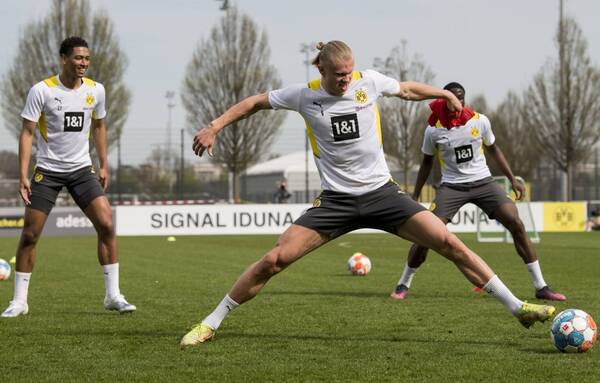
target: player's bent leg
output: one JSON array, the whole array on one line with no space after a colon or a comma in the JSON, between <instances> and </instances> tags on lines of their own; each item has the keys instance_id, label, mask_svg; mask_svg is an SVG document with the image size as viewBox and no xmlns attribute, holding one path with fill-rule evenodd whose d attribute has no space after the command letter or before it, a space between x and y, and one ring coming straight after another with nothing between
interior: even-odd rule
<instances>
[{"instance_id":1,"label":"player's bent leg","mask_svg":"<svg viewBox=\"0 0 600 383\"><path fill-rule=\"evenodd\" d=\"M450 233L444 223L437 217L429 211L421 211L410 218L398 228L398 235L422 246L430 248L442 255L453 262L471 283L478 287L483 287L487 281L489 281L494 274L487 264L477 255L465 246L454 234Z\"/></svg>"},{"instance_id":2,"label":"player's bent leg","mask_svg":"<svg viewBox=\"0 0 600 383\"><path fill-rule=\"evenodd\" d=\"M102 195L95 198L85 207L84 212L93 224L96 230L98 237L98 259L103 269L105 285L105 291L104 306L106 310L116 311L122 314L136 311L136 306L128 302L120 292L119 283L119 268L116 235L112 217L112 210L106 197Z\"/></svg>"},{"instance_id":3,"label":"player's bent leg","mask_svg":"<svg viewBox=\"0 0 600 383\"><path fill-rule=\"evenodd\" d=\"M262 289L269 279L311 251L319 247L328 241L328 237L314 230L298 225L294 224L285 231L278 240L276 246L258 261L251 265L237 280L230 291L228 295L240 305L253 298Z\"/></svg>"},{"instance_id":4,"label":"player's bent leg","mask_svg":"<svg viewBox=\"0 0 600 383\"><path fill-rule=\"evenodd\" d=\"M390 295L391 299L404 300L408 294L413 278L420 266L425 262L429 248L417 244L413 244L410 249L408 259L402 274L394 290ZM446 218L438 217L445 225L450 221Z\"/></svg>"},{"instance_id":5,"label":"player's bent leg","mask_svg":"<svg viewBox=\"0 0 600 383\"><path fill-rule=\"evenodd\" d=\"M328 241L328 237L314 230L299 225L293 224L281 236L278 240L276 246L258 261L249 266L236 281L230 291L217 306L213 312L200 323L193 326L191 330L182 338L180 344L182 348L199 344L214 339L215 333L224 319L232 310L256 296L269 280L278 273L306 254L322 245Z\"/></svg>"},{"instance_id":6,"label":"player's bent leg","mask_svg":"<svg viewBox=\"0 0 600 383\"><path fill-rule=\"evenodd\" d=\"M525 303L515 297L512 293L493 272L489 266L476 254L468 248L454 235L448 231L445 225L429 212L424 211L416 214L398 228L398 235L425 246L430 247L455 263L455 264L472 284L485 290L503 304L507 310L517 317L521 324L527 328L537 321L542 322L554 316L555 310L554 306L534 305Z\"/></svg>"},{"instance_id":7,"label":"player's bent leg","mask_svg":"<svg viewBox=\"0 0 600 383\"><path fill-rule=\"evenodd\" d=\"M518 214L518 211L515 204L511 202L502 204L494 213L494 217L504 226L508 229L513 238L515 247L518 253L525 263L530 274L536 291L535 295L537 299L551 300L556 301L566 301L566 296L551 289L547 284L544 279L535 249Z\"/></svg>"},{"instance_id":8,"label":"player's bent leg","mask_svg":"<svg viewBox=\"0 0 600 383\"><path fill-rule=\"evenodd\" d=\"M113 223L112 214L112 210L107 198L104 196L99 196L91 201L88 206L83 211L93 224L98 236L98 260L101 265L113 264L118 262L118 257L115 228Z\"/></svg>"},{"instance_id":9,"label":"player's bent leg","mask_svg":"<svg viewBox=\"0 0 600 383\"><path fill-rule=\"evenodd\" d=\"M511 202L500 205L494 212L494 218L500 222L512 235L515 247L519 255L523 260L527 264L538 260L535 250L528 236L523 223L518 214L517 206Z\"/></svg>"}]
</instances>

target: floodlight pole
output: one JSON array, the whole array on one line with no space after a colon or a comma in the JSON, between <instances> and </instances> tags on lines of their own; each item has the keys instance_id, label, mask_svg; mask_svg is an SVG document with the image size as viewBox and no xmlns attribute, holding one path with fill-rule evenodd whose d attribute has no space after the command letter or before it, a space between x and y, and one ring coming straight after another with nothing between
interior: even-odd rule
<instances>
[{"instance_id":1,"label":"floodlight pole","mask_svg":"<svg viewBox=\"0 0 600 383\"><path fill-rule=\"evenodd\" d=\"M175 106L174 99L175 95L175 91L168 91L164 94L167 100L168 115L167 126L167 148L166 152L168 167L167 171L170 172L174 171L175 167L175 159L171 159L172 153L172 110ZM172 183L170 183L170 189L171 193L173 192L172 187Z\"/></svg>"},{"instance_id":2,"label":"floodlight pole","mask_svg":"<svg viewBox=\"0 0 600 383\"><path fill-rule=\"evenodd\" d=\"M600 179L599 172L599 158L598 153L599 149L598 145L595 150L595 198L596 200L600 200L599 184L599 177Z\"/></svg>"},{"instance_id":3,"label":"floodlight pole","mask_svg":"<svg viewBox=\"0 0 600 383\"><path fill-rule=\"evenodd\" d=\"M305 44L307 43L301 43L300 48L300 52L305 54L305 58L303 62L306 67L306 81L309 82L310 80L310 67L311 63L310 58L310 54L316 50L315 45L317 44L313 43ZM308 203L309 201L309 147L308 131L306 131L305 140L305 202Z\"/></svg>"},{"instance_id":4,"label":"floodlight pole","mask_svg":"<svg viewBox=\"0 0 600 383\"><path fill-rule=\"evenodd\" d=\"M183 201L184 183L184 134L184 130L183 127L180 131L180 167L179 188L179 199Z\"/></svg>"},{"instance_id":5,"label":"floodlight pole","mask_svg":"<svg viewBox=\"0 0 600 383\"><path fill-rule=\"evenodd\" d=\"M565 84L565 52L564 29L565 25L564 18L564 4L563 0L559 0L559 79L559 112L560 130L564 129L566 120L565 110L565 100L564 96ZM569 177L570 169L568 168L566 173L561 171L561 200L566 201L570 200L570 193L568 181Z\"/></svg>"},{"instance_id":6,"label":"floodlight pole","mask_svg":"<svg viewBox=\"0 0 600 383\"><path fill-rule=\"evenodd\" d=\"M120 133L117 143L117 193L118 203L116 204L122 204L121 185L121 167L122 163L121 162L121 135Z\"/></svg>"}]
</instances>

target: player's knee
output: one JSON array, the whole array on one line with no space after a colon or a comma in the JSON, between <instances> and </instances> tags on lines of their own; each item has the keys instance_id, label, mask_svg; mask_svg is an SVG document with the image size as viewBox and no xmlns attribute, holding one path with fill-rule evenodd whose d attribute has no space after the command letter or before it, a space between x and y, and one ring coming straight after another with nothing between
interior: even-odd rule
<instances>
[{"instance_id":1,"label":"player's knee","mask_svg":"<svg viewBox=\"0 0 600 383\"><path fill-rule=\"evenodd\" d=\"M40 233L34 230L30 227L25 227L22 232L21 237L21 242L22 246L26 247L27 246L35 246L37 243L40 237Z\"/></svg>"},{"instance_id":2,"label":"player's knee","mask_svg":"<svg viewBox=\"0 0 600 383\"><path fill-rule=\"evenodd\" d=\"M466 248L464 244L453 234L447 231L441 240L440 248L439 252L443 255L452 260L457 261L462 259L467 256Z\"/></svg>"},{"instance_id":3,"label":"player's knee","mask_svg":"<svg viewBox=\"0 0 600 383\"><path fill-rule=\"evenodd\" d=\"M115 228L112 219L112 217L105 217L100 219L97 225L97 231L100 236L106 238L111 238L115 236Z\"/></svg>"},{"instance_id":4,"label":"player's knee","mask_svg":"<svg viewBox=\"0 0 600 383\"><path fill-rule=\"evenodd\" d=\"M280 248L276 247L265 255L262 259L258 262L257 269L260 274L271 276L276 274L282 270L285 266L281 265L280 258L281 251Z\"/></svg>"},{"instance_id":5,"label":"player's knee","mask_svg":"<svg viewBox=\"0 0 600 383\"><path fill-rule=\"evenodd\" d=\"M523 223L519 217L518 216L514 216L509 219L507 223L507 227L508 231L512 234L520 234L525 232L525 228Z\"/></svg>"}]
</instances>

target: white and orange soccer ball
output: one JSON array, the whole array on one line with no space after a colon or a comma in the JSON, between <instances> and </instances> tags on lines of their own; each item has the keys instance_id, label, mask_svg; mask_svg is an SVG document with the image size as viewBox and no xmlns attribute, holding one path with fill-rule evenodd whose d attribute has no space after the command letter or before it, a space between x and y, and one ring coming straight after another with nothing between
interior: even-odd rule
<instances>
[{"instance_id":1,"label":"white and orange soccer ball","mask_svg":"<svg viewBox=\"0 0 600 383\"><path fill-rule=\"evenodd\" d=\"M359 252L355 252L349 259L347 263L349 271L354 275L362 276L366 275L370 272L371 268L371 262L369 258L365 255Z\"/></svg>"},{"instance_id":2,"label":"white and orange soccer ball","mask_svg":"<svg viewBox=\"0 0 600 383\"><path fill-rule=\"evenodd\" d=\"M579 353L584 352L592 348L597 339L597 328L595 323L591 316L582 310L576 309L567 309L558 314L553 321L551 332L551 336L554 344L560 352L575 353Z\"/></svg>"},{"instance_id":3,"label":"white and orange soccer ball","mask_svg":"<svg viewBox=\"0 0 600 383\"><path fill-rule=\"evenodd\" d=\"M9 263L3 259L0 259L0 281L8 280L10 276L11 272L11 267Z\"/></svg>"}]
</instances>

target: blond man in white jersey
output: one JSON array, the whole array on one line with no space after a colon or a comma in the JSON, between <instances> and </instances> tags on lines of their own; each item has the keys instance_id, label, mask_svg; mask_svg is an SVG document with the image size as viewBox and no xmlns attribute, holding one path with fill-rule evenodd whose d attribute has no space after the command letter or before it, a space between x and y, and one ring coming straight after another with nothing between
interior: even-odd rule
<instances>
[{"instance_id":1,"label":"blond man in white jersey","mask_svg":"<svg viewBox=\"0 0 600 383\"><path fill-rule=\"evenodd\" d=\"M90 62L90 55L87 42L79 37L69 37L62 42L59 52L62 65L62 72L36 84L31 88L22 115L22 129L19 142L20 194L25 204L24 224L16 255L16 267L13 299L0 317L15 317L27 314L30 309L27 302L29 283L35 262L37 243L49 214L61 189L65 186L77 204L94 225L98 235L98 259L103 268L105 284L104 308L122 313L135 311L136 307L125 300L119 289L119 268L116 238L112 217L112 211L104 192L108 186L107 134L104 87L99 83L84 77ZM89 153L89 135L92 134L99 160L99 173L95 174ZM28 180L28 172L34 135L36 139L36 166L32 179Z\"/></svg>"},{"instance_id":2,"label":"blond man in white jersey","mask_svg":"<svg viewBox=\"0 0 600 383\"><path fill-rule=\"evenodd\" d=\"M467 107L463 108L460 115L456 115L447 108L445 100L436 100L430 104L432 111L424 136L422 148L423 158L418 174L412 199L417 200L432 168L434 155L438 157L441 165L442 180L431 209L446 225L464 204L473 203L483 210L492 219L497 219L512 235L517 252L524 262L534 285L536 298L545 300L564 301L566 297L550 288L545 282L535 250L520 218L515 204L495 182L487 165L484 150L493 158L505 176L509 179L518 200L523 198L525 190L515 177L500 148L496 145L490 122L486 116L471 110ZM415 244L410 249L407 263L391 297L398 300L405 299L416 271L426 259L428 248ZM456 95L464 106L465 88L457 82L452 82L443 87Z\"/></svg>"},{"instance_id":3,"label":"blond man in white jersey","mask_svg":"<svg viewBox=\"0 0 600 383\"><path fill-rule=\"evenodd\" d=\"M526 304L514 297L483 260L465 246L457 237L450 233L439 219L411 199L393 183L384 158L376 99L382 95L399 97L405 100L446 99L456 110L463 108L460 102L451 92L414 82L399 82L372 70L360 72L354 71L354 61L351 49L342 41L331 41L317 46L320 51L314 61L321 75L321 79L249 97L235 105L198 132L195 137L193 147L196 154L201 156L206 150L211 156L215 137L221 129L262 109L285 109L297 111L304 117L316 164L320 172L323 191L311 208L282 234L274 248L243 272L231 289L211 314L184 336L180 343L182 347L196 345L211 339L227 314L239 305L253 298L272 277L300 258L334 238L356 229L365 227L381 229L401 237L430 247L452 261L474 285L484 288L497 298L527 327L538 321L545 321L554 314L555 307Z\"/></svg>"}]
</instances>

